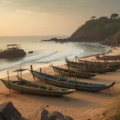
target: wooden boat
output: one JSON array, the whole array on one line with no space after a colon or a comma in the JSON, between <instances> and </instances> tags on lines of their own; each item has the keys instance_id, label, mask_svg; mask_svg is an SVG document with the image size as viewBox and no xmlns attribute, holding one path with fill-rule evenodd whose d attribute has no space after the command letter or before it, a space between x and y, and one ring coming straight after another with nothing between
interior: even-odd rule
<instances>
[{"instance_id":1,"label":"wooden boat","mask_svg":"<svg viewBox=\"0 0 120 120\"><path fill-rule=\"evenodd\" d=\"M120 67L120 65L111 65L107 66L102 64L97 64L84 61L86 62L81 61L83 62L77 62L69 61L67 58L65 59L67 64L70 68L70 69L77 70L75 69L88 72L93 72L94 74L94 72L98 73L113 72L119 69Z\"/></svg>"},{"instance_id":2,"label":"wooden boat","mask_svg":"<svg viewBox=\"0 0 120 120\"><path fill-rule=\"evenodd\" d=\"M114 60L112 61L120 60L120 55L110 56L104 55L100 56L98 55L100 54L96 55L96 59L107 61L108 60Z\"/></svg>"},{"instance_id":3,"label":"wooden boat","mask_svg":"<svg viewBox=\"0 0 120 120\"><path fill-rule=\"evenodd\" d=\"M97 63L97 61L93 62L94 61L81 60L76 56L75 59L77 59L78 63L83 64L89 65L93 65L101 67L116 67L120 66L120 62L110 62L106 61L102 62L98 61Z\"/></svg>"},{"instance_id":4,"label":"wooden boat","mask_svg":"<svg viewBox=\"0 0 120 120\"><path fill-rule=\"evenodd\" d=\"M20 49L20 45L16 44L9 44L8 46L7 44L7 49L3 51L0 51L0 58L14 58L25 57L26 56L26 52L22 49Z\"/></svg>"},{"instance_id":5,"label":"wooden boat","mask_svg":"<svg viewBox=\"0 0 120 120\"><path fill-rule=\"evenodd\" d=\"M18 91L32 94L44 95L53 96L60 96L64 95L69 94L75 91L74 89L70 89L57 87L48 85L41 84L34 82L29 81L21 78L19 77L18 76L18 81L8 80L8 81L1 79L0 79L7 88Z\"/></svg>"},{"instance_id":6,"label":"wooden boat","mask_svg":"<svg viewBox=\"0 0 120 120\"><path fill-rule=\"evenodd\" d=\"M96 73L103 74L107 72L107 70L106 69L94 68L95 67L89 68L84 67L80 66L82 67L78 66L78 67L71 64L67 65L69 64L66 64L67 68L68 66L70 70L81 72L90 73Z\"/></svg>"},{"instance_id":7,"label":"wooden boat","mask_svg":"<svg viewBox=\"0 0 120 120\"><path fill-rule=\"evenodd\" d=\"M120 69L120 63L119 62L117 63L114 62L113 64L113 62L111 63L97 62L93 62L84 60L79 60L78 58L78 64L82 65L80 66L84 66L84 65L88 67L94 67L105 68L107 72L113 72L119 69Z\"/></svg>"},{"instance_id":8,"label":"wooden boat","mask_svg":"<svg viewBox=\"0 0 120 120\"><path fill-rule=\"evenodd\" d=\"M54 70L54 71L63 76L77 77L80 78L86 78L87 79L93 77L97 75L97 73L90 73L80 72L76 72L72 70L62 68L51 65Z\"/></svg>"},{"instance_id":9,"label":"wooden boat","mask_svg":"<svg viewBox=\"0 0 120 120\"><path fill-rule=\"evenodd\" d=\"M65 59L67 64L68 68L75 71L77 71L81 72L79 71L83 72L96 73L103 73L107 72L106 68L97 67L93 66L94 67L89 66L85 66L84 64L84 66L80 64L77 62L70 61L67 59Z\"/></svg>"},{"instance_id":10,"label":"wooden boat","mask_svg":"<svg viewBox=\"0 0 120 120\"><path fill-rule=\"evenodd\" d=\"M114 82L110 84L99 84L84 82L74 80L66 78L60 77L61 76L56 76L40 72L34 71L31 69L31 72L34 77L45 82L58 86L67 87L67 88L71 88L83 91L92 92L97 92L101 90L107 89L111 87L116 83Z\"/></svg>"}]
</instances>

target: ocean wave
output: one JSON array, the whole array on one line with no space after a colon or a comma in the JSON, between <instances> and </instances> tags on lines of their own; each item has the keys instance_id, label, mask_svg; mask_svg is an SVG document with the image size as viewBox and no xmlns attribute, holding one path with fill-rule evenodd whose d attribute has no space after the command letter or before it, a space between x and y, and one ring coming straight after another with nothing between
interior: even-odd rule
<instances>
[{"instance_id":1,"label":"ocean wave","mask_svg":"<svg viewBox=\"0 0 120 120\"><path fill-rule=\"evenodd\" d=\"M74 57L79 55L83 52L85 51L83 50L79 49L75 49L71 51L65 53L65 49L64 51L62 51L61 55L59 52L56 54L48 58L47 56L46 58L35 61L33 62L38 63L48 63L54 61L62 60L66 57L70 58L74 58Z\"/></svg>"},{"instance_id":2,"label":"ocean wave","mask_svg":"<svg viewBox=\"0 0 120 120\"><path fill-rule=\"evenodd\" d=\"M10 63L6 65L5 63L5 65L1 65L0 70L1 71L8 69L15 66L20 65L20 62L13 62L15 63Z\"/></svg>"},{"instance_id":3,"label":"ocean wave","mask_svg":"<svg viewBox=\"0 0 120 120\"><path fill-rule=\"evenodd\" d=\"M53 52L47 53L45 55L41 55L40 57L40 55L35 57L29 58L26 59L21 62L20 64L23 64L35 61L43 58L48 57L52 55L57 53L57 51Z\"/></svg>"},{"instance_id":4,"label":"ocean wave","mask_svg":"<svg viewBox=\"0 0 120 120\"><path fill-rule=\"evenodd\" d=\"M50 60L43 60L35 61L35 63L48 63L54 61L60 60L64 58L72 55L72 54L68 55L64 55L59 57L48 59Z\"/></svg>"}]
</instances>

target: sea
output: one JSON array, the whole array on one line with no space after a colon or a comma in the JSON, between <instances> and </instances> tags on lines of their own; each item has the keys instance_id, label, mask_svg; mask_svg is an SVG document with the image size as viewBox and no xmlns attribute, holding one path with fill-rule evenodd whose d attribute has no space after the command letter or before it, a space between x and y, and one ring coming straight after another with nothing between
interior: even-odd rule
<instances>
[{"instance_id":1,"label":"sea","mask_svg":"<svg viewBox=\"0 0 120 120\"><path fill-rule=\"evenodd\" d=\"M30 69L30 65L32 65L34 69L36 69L50 66L51 64L59 66L58 65L66 64L65 63L65 57L72 60L75 59L75 56L83 57L88 56L109 52L110 48L110 46L102 45L99 43L95 42L91 43L83 42L70 42L62 43L56 42L50 41L52 42L44 41L41 40L47 40L53 38L66 38L70 36L11 36L9 37L0 37L0 50L4 50L6 49L8 44L19 44L23 50L27 53L25 57L21 58L7 59L0 59L0 78L6 77L8 72L9 72L9 76L17 74L14 71L21 68L22 69ZM23 74L27 72L29 72L29 70L27 70L23 72ZM33 51L33 53L28 53L29 51Z\"/></svg>"}]
</instances>

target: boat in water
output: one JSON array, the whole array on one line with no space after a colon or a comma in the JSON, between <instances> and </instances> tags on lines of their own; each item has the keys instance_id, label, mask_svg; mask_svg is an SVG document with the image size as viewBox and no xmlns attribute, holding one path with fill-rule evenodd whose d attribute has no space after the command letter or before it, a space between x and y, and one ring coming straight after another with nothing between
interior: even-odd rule
<instances>
[{"instance_id":1,"label":"boat in water","mask_svg":"<svg viewBox=\"0 0 120 120\"><path fill-rule=\"evenodd\" d=\"M25 57L26 56L26 52L22 49L21 49L19 44L8 44L7 47L8 48L2 51L1 49L0 54L0 58L16 58Z\"/></svg>"}]
</instances>

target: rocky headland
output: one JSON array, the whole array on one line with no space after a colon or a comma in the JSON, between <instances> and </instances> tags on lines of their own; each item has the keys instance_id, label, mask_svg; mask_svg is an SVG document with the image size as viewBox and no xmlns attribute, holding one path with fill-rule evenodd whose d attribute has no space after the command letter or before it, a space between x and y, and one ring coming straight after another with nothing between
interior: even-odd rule
<instances>
[{"instance_id":1,"label":"rocky headland","mask_svg":"<svg viewBox=\"0 0 120 120\"><path fill-rule=\"evenodd\" d=\"M52 38L48 40L41 40L44 41L49 41L62 42L60 43L65 42L99 42L103 44L112 45L119 44L120 42L120 18L118 14L117 13L113 13L109 18L105 16L98 18L96 16L92 16L90 20L86 21L84 25L81 26L74 32L73 33L70 37L62 39L54 38Z\"/></svg>"}]
</instances>

